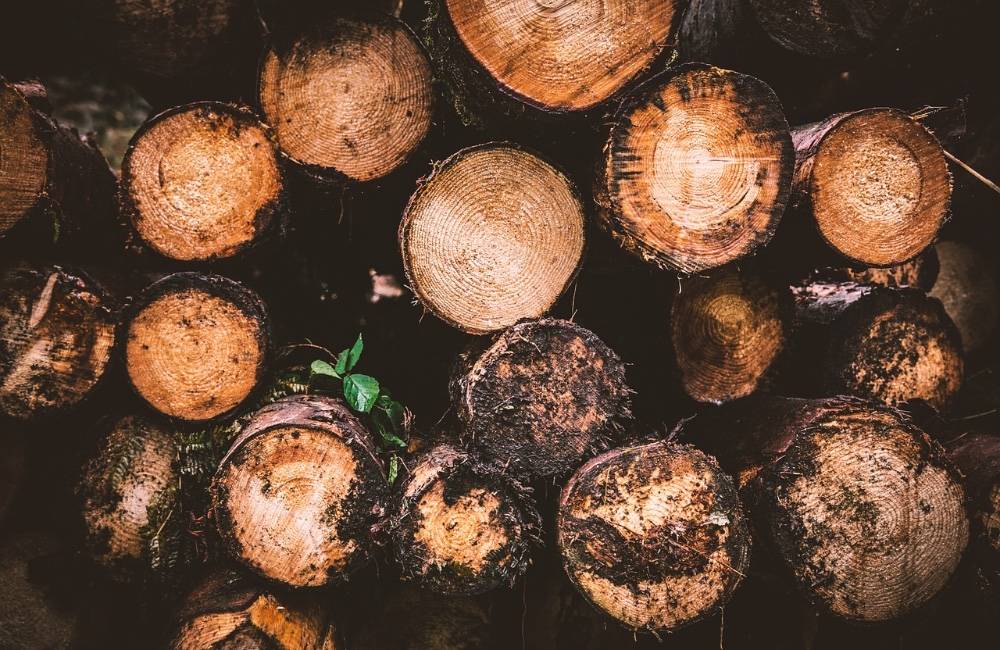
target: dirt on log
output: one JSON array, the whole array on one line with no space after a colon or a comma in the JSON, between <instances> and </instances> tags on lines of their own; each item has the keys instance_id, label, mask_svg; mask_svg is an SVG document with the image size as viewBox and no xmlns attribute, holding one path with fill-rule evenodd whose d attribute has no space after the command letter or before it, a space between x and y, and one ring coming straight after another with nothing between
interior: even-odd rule
<instances>
[{"instance_id":1,"label":"dirt on log","mask_svg":"<svg viewBox=\"0 0 1000 650\"><path fill-rule=\"evenodd\" d=\"M640 446L616 449L590 460L569 479L561 494L557 527L558 543L568 577L591 603L632 630L669 632L718 613L736 590L749 566L750 538L733 479L721 470L714 459L691 446L662 441Z\"/></svg>"},{"instance_id":2,"label":"dirt on log","mask_svg":"<svg viewBox=\"0 0 1000 650\"><path fill-rule=\"evenodd\" d=\"M840 618L864 622L888 621L910 614L926 603L946 585L959 563L968 541L969 525L961 480L941 447L894 409L859 400L843 397L813 400L772 397L754 397L709 411L683 424L683 435L719 457L723 467L738 476L757 525L758 537L791 575L803 595L816 606Z\"/></svg>"},{"instance_id":3,"label":"dirt on log","mask_svg":"<svg viewBox=\"0 0 1000 650\"><path fill-rule=\"evenodd\" d=\"M794 157L790 132L778 98L766 84L750 76L702 64L686 64L651 79L629 95L612 119L609 138L599 161L594 194L602 224L627 251L660 268L690 273L717 267L750 254L767 244L774 234L790 196Z\"/></svg>"},{"instance_id":4,"label":"dirt on log","mask_svg":"<svg viewBox=\"0 0 1000 650\"><path fill-rule=\"evenodd\" d=\"M939 278L940 264L936 246L931 246L916 257L908 261L888 267L868 267L846 266L824 269L815 274L815 279L876 285L894 288L915 288L929 293Z\"/></svg>"},{"instance_id":5,"label":"dirt on log","mask_svg":"<svg viewBox=\"0 0 1000 650\"><path fill-rule=\"evenodd\" d=\"M482 349L468 349L459 360L450 384L453 406L462 425L462 437L489 462L516 474L534 478L566 476L587 458L606 449L620 437L630 417L631 390L626 383L625 366L614 351L591 332L569 321L553 319L543 319L520 323L504 331Z\"/></svg>"},{"instance_id":6,"label":"dirt on log","mask_svg":"<svg viewBox=\"0 0 1000 650\"><path fill-rule=\"evenodd\" d=\"M223 458L212 485L212 507L220 535L233 557L266 578L293 586L320 586L343 580L368 560L373 544L373 530L386 516L388 484L369 432L342 401L320 396L300 395L283 398L255 412Z\"/></svg>"}]
</instances>

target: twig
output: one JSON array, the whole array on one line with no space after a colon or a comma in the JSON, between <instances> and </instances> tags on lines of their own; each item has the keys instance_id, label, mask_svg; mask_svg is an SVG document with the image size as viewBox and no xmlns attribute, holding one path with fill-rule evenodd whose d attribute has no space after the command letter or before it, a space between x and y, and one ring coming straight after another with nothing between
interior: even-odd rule
<instances>
[{"instance_id":1,"label":"twig","mask_svg":"<svg viewBox=\"0 0 1000 650\"><path fill-rule=\"evenodd\" d=\"M942 149L947 158L959 166L972 176L978 180L996 193L1000 194L1000 186L981 174L970 166L946 150Z\"/></svg>"}]
</instances>

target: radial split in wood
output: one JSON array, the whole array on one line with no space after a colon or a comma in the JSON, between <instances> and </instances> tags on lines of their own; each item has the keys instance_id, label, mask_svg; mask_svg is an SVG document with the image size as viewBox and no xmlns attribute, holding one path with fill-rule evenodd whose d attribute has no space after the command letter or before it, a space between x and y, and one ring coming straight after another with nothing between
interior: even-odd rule
<instances>
[{"instance_id":1,"label":"radial split in wood","mask_svg":"<svg viewBox=\"0 0 1000 650\"><path fill-rule=\"evenodd\" d=\"M0 411L9 416L22 419L67 409L77 404L92 391L104 375L111 358L115 340L116 317L110 299L96 283L85 276L73 274L58 267L33 267L19 266L7 270L0 279Z\"/></svg>"},{"instance_id":2,"label":"radial split in wood","mask_svg":"<svg viewBox=\"0 0 1000 650\"><path fill-rule=\"evenodd\" d=\"M664 442L612 450L584 464L567 483L561 495L558 522L558 542L567 574L589 601L633 630L672 631L718 612L739 585L749 565L750 539L733 480L720 469L716 461L693 447Z\"/></svg>"},{"instance_id":3,"label":"radial split in wood","mask_svg":"<svg viewBox=\"0 0 1000 650\"><path fill-rule=\"evenodd\" d=\"M302 395L284 398L257 411L227 452L212 484L212 501L219 532L233 556L261 575L291 586L319 586L344 579L369 557L372 529L384 514L387 483L368 432L342 401L324 397Z\"/></svg>"},{"instance_id":4,"label":"radial split in wood","mask_svg":"<svg viewBox=\"0 0 1000 650\"><path fill-rule=\"evenodd\" d=\"M279 146L290 158L322 176L343 177L356 181L369 181L387 175L405 161L424 139L431 124L433 91L429 61L412 32L399 20L387 17L365 21L346 18L323 19L300 34L275 36L263 59L259 81L259 100L267 122L273 127Z\"/></svg>"},{"instance_id":5,"label":"radial split in wood","mask_svg":"<svg viewBox=\"0 0 1000 650\"><path fill-rule=\"evenodd\" d=\"M191 273L177 273L160 280L146 289L138 300L127 328L125 359L127 375L137 393L155 409L169 416L188 421L204 421L220 417L232 411L249 397L263 376L270 352L270 327L264 306L257 295L237 282L220 276Z\"/></svg>"},{"instance_id":6,"label":"radial split in wood","mask_svg":"<svg viewBox=\"0 0 1000 650\"><path fill-rule=\"evenodd\" d=\"M992 342L1000 317L1000 280L997 275L996 264L970 245L949 241L935 244L940 265L940 271L929 295L940 300L959 331L966 354L978 352Z\"/></svg>"},{"instance_id":7,"label":"radial split in wood","mask_svg":"<svg viewBox=\"0 0 1000 650\"><path fill-rule=\"evenodd\" d=\"M420 302L446 322L469 333L480 334L508 327L521 319L540 317L548 311L576 275L584 250L585 218L580 198L565 175L545 161L510 144L496 143L463 149L441 164L411 197L400 224L399 236L406 276Z\"/></svg>"},{"instance_id":8,"label":"radial split in wood","mask_svg":"<svg viewBox=\"0 0 1000 650\"><path fill-rule=\"evenodd\" d=\"M615 352L591 332L569 321L543 319L515 325L501 334L481 352L469 351L458 363L451 383L452 401L464 426L463 435L486 459L513 472L536 478L566 475L588 457L605 449L618 437L630 413L630 390L626 383L624 365Z\"/></svg>"},{"instance_id":9,"label":"radial split in wood","mask_svg":"<svg viewBox=\"0 0 1000 650\"><path fill-rule=\"evenodd\" d=\"M770 241L779 222L790 194L794 157L790 133L778 99L766 84L747 75L700 64L689 64L650 80L628 98L614 119L594 193L604 225L628 251L659 267L690 273L716 267L749 254Z\"/></svg>"},{"instance_id":10,"label":"radial split in wood","mask_svg":"<svg viewBox=\"0 0 1000 650\"><path fill-rule=\"evenodd\" d=\"M216 102L201 102L172 109L151 119L134 136L122 164L121 197L124 211L140 238L159 253L169 258L186 261L198 261L232 256L250 245L270 229L281 207L282 181L277 149L268 130L249 109Z\"/></svg>"},{"instance_id":11,"label":"radial split in wood","mask_svg":"<svg viewBox=\"0 0 1000 650\"><path fill-rule=\"evenodd\" d=\"M874 266L890 266L912 259L932 243L948 214L953 181L941 145L926 128L906 114L897 110L878 108L833 116L822 122L796 127L793 131L796 153L795 189L800 199L808 204L821 235L839 253L858 263Z\"/></svg>"},{"instance_id":12,"label":"radial split in wood","mask_svg":"<svg viewBox=\"0 0 1000 650\"><path fill-rule=\"evenodd\" d=\"M394 547L405 577L417 580L423 587L442 594L475 595L515 581L528 567L530 544L540 528L539 516L524 487L503 473L448 445L440 445L430 450L415 463L402 492L394 514Z\"/></svg>"}]
</instances>

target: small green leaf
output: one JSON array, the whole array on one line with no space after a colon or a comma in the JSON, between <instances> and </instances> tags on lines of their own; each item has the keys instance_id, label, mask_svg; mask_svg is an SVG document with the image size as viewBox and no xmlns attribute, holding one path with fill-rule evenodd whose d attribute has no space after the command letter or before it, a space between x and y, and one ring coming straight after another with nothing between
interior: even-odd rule
<instances>
[{"instance_id":1,"label":"small green leaf","mask_svg":"<svg viewBox=\"0 0 1000 650\"><path fill-rule=\"evenodd\" d=\"M336 364L335 368L337 372L341 375L347 373L347 365L349 354L349 350L345 349L339 353L336 360Z\"/></svg>"},{"instance_id":2,"label":"small green leaf","mask_svg":"<svg viewBox=\"0 0 1000 650\"><path fill-rule=\"evenodd\" d=\"M345 397L348 403L354 410L365 413L370 412L379 394L379 383L375 378L361 374L350 374L343 378L343 388Z\"/></svg>"},{"instance_id":3,"label":"small green leaf","mask_svg":"<svg viewBox=\"0 0 1000 650\"><path fill-rule=\"evenodd\" d=\"M358 337L351 349L349 351L346 363L347 363L346 371L350 371L355 367L359 360L364 349L363 336L359 333Z\"/></svg>"},{"instance_id":4,"label":"small green leaf","mask_svg":"<svg viewBox=\"0 0 1000 650\"><path fill-rule=\"evenodd\" d=\"M389 459L388 477L388 481L391 486L394 483L398 475L398 469L399 461L398 456L394 455Z\"/></svg>"},{"instance_id":5,"label":"small green leaf","mask_svg":"<svg viewBox=\"0 0 1000 650\"><path fill-rule=\"evenodd\" d=\"M327 362L320 360L314 360L310 366L310 371L312 375L316 375L329 376L335 378L341 378L341 373L338 373L336 369Z\"/></svg>"}]
</instances>

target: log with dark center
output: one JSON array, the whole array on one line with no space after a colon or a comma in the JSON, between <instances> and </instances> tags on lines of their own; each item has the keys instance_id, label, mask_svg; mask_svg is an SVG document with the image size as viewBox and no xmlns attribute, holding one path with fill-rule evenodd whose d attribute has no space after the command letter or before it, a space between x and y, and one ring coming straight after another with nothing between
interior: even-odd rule
<instances>
[{"instance_id":1,"label":"log with dark center","mask_svg":"<svg viewBox=\"0 0 1000 650\"><path fill-rule=\"evenodd\" d=\"M416 581L426 589L446 595L475 595L503 585L511 585L528 567L531 547L538 534L540 519L526 488L512 478L449 445L443 444L431 449L415 461L393 513L393 537L396 556L403 569L403 577Z\"/></svg>"},{"instance_id":2,"label":"log with dark center","mask_svg":"<svg viewBox=\"0 0 1000 650\"><path fill-rule=\"evenodd\" d=\"M496 337L484 350L470 350L460 359L451 382L452 403L463 426L462 435L485 459L512 472L533 478L565 476L587 458L605 449L619 437L630 414L630 390L626 384L625 367L615 352L591 332L569 321L542 319L517 324Z\"/></svg>"},{"instance_id":3,"label":"log with dark center","mask_svg":"<svg viewBox=\"0 0 1000 650\"><path fill-rule=\"evenodd\" d=\"M965 484L971 508L973 528L977 538L977 550L986 564L995 571L1000 569L1000 437L994 435L979 434L960 438L956 444L949 449L949 456L966 477Z\"/></svg>"},{"instance_id":4,"label":"log with dark center","mask_svg":"<svg viewBox=\"0 0 1000 650\"><path fill-rule=\"evenodd\" d=\"M959 333L939 301L915 289L897 289L849 283L828 283L816 282L793 287L796 315L796 331L794 344L803 382L808 374L816 380L816 370L820 370L818 381L812 388L826 394L850 394L873 399L892 405L898 405L914 399L923 399L939 410L946 408L961 386L964 373L963 353Z\"/></svg>"},{"instance_id":5,"label":"log with dark center","mask_svg":"<svg viewBox=\"0 0 1000 650\"><path fill-rule=\"evenodd\" d=\"M469 333L480 334L508 327L523 318L535 318L545 314L574 279L584 253L585 215L575 188L563 173L545 161L510 144L493 143L461 150L439 165L410 198L399 227L399 239L407 278L419 301L442 320Z\"/></svg>"},{"instance_id":6,"label":"log with dark center","mask_svg":"<svg viewBox=\"0 0 1000 650\"><path fill-rule=\"evenodd\" d=\"M65 410L77 405L91 392L106 373L115 343L116 305L99 285L90 278L56 267L15 266L4 272L0 279L0 412L12 417L24 419Z\"/></svg>"},{"instance_id":7,"label":"log with dark center","mask_svg":"<svg viewBox=\"0 0 1000 650\"><path fill-rule=\"evenodd\" d=\"M746 75L701 64L689 64L655 77L631 94L613 118L610 136L598 166L595 197L604 226L628 251L661 268L691 273L722 265L756 251L772 238L789 198L794 161L792 142L779 100L766 84Z\"/></svg>"},{"instance_id":8,"label":"log with dark center","mask_svg":"<svg viewBox=\"0 0 1000 650\"><path fill-rule=\"evenodd\" d=\"M250 396L263 376L270 352L270 326L264 305L257 295L239 283L222 276L183 272L171 275L149 286L136 301L126 328L125 361L127 375L136 392L153 408L172 417L188 421L205 421L221 417L231 412Z\"/></svg>"},{"instance_id":9,"label":"log with dark center","mask_svg":"<svg viewBox=\"0 0 1000 650\"><path fill-rule=\"evenodd\" d=\"M328 610L319 594L309 593L290 594L274 590L233 570L217 569L206 577L186 598L177 617L176 629L170 644L171 650L201 650L205 648L236 650L335 650L342 647Z\"/></svg>"},{"instance_id":10,"label":"log with dark center","mask_svg":"<svg viewBox=\"0 0 1000 650\"><path fill-rule=\"evenodd\" d=\"M168 258L186 261L199 261L232 256L254 243L271 229L282 207L283 184L278 151L267 127L247 108L215 102L197 102L169 110L149 120L134 136L122 164L121 197L124 213L141 239L154 250Z\"/></svg>"},{"instance_id":11,"label":"log with dark center","mask_svg":"<svg viewBox=\"0 0 1000 650\"><path fill-rule=\"evenodd\" d=\"M18 85L0 78L0 157L0 237L28 230L41 233L50 241L95 241L107 237L113 222L115 179L103 156L90 140L81 137L75 130L57 123L31 103L43 89L39 86ZM35 104L45 104L43 99Z\"/></svg>"},{"instance_id":12,"label":"log with dark center","mask_svg":"<svg viewBox=\"0 0 1000 650\"><path fill-rule=\"evenodd\" d=\"M257 411L224 456L212 485L212 503L218 529L231 555L264 577L293 586L319 586L344 579L368 559L372 544L372 528L384 518L388 485L369 433L343 402L326 397L301 395L281 399Z\"/></svg>"},{"instance_id":13,"label":"log with dark center","mask_svg":"<svg viewBox=\"0 0 1000 650\"><path fill-rule=\"evenodd\" d=\"M653 632L672 631L719 612L743 579L749 564L750 539L733 480L721 470L715 460L694 448L669 442L656 443L612 450L584 464L565 485L559 502L558 542L568 576L590 602L629 628Z\"/></svg>"},{"instance_id":14,"label":"log with dark center","mask_svg":"<svg viewBox=\"0 0 1000 650\"><path fill-rule=\"evenodd\" d=\"M274 35L260 67L259 99L265 120L273 127L279 146L289 157L321 177L365 181L383 177L403 163L422 142L431 124L433 88L429 63L415 36L402 22L388 16L364 20L337 17L319 20L301 32Z\"/></svg>"},{"instance_id":15,"label":"log with dark center","mask_svg":"<svg viewBox=\"0 0 1000 650\"><path fill-rule=\"evenodd\" d=\"M791 297L787 290L779 289L758 273L728 268L708 276L695 276L681 283L679 294L673 302L670 325L674 350L685 390L693 399L703 402L720 403L746 396L756 390L784 346L791 315Z\"/></svg>"},{"instance_id":16,"label":"log with dark center","mask_svg":"<svg viewBox=\"0 0 1000 650\"><path fill-rule=\"evenodd\" d=\"M912 259L932 243L948 214L952 189L952 179L943 150L933 135L915 119L896 109L876 108L831 116L824 121L797 127L792 132L796 153L795 190L798 201L809 209L821 235L832 248L852 261L868 266L892 266Z\"/></svg>"},{"instance_id":17,"label":"log with dark center","mask_svg":"<svg viewBox=\"0 0 1000 650\"><path fill-rule=\"evenodd\" d=\"M1000 318L1000 280L997 275L997 264L969 245L951 241L935 244L940 265L940 272L929 294L940 301L960 332L964 349L967 354L979 352L993 341Z\"/></svg>"},{"instance_id":18,"label":"log with dark center","mask_svg":"<svg viewBox=\"0 0 1000 650\"><path fill-rule=\"evenodd\" d=\"M154 544L162 526L176 500L176 492L180 478L177 465L177 450L172 432L153 420L135 416L127 416L114 424L96 455L87 465L78 490L83 499L83 517L89 551L96 562L122 577L133 576L148 565L150 546Z\"/></svg>"},{"instance_id":19,"label":"log with dark center","mask_svg":"<svg viewBox=\"0 0 1000 650\"><path fill-rule=\"evenodd\" d=\"M898 618L916 610L941 590L956 568L968 541L969 525L964 506L965 497L960 481L940 446L893 409L850 398L811 400L765 397L736 402L698 416L684 425L684 435L718 456L724 468L736 475L747 492L762 538L791 573L801 591L812 603L841 618L874 623Z\"/></svg>"}]
</instances>

